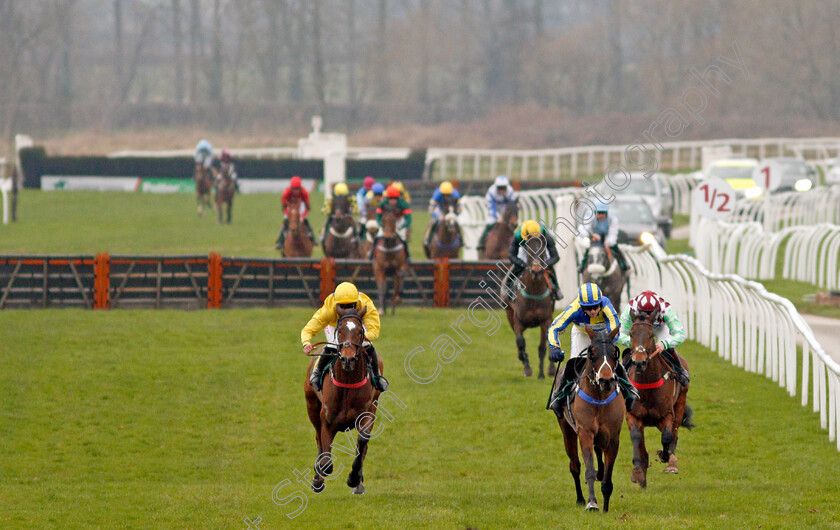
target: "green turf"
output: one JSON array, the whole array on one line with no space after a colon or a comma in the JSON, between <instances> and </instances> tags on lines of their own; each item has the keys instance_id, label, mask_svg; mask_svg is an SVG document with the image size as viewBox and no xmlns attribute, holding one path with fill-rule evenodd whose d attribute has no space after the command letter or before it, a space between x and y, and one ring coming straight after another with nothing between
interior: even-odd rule
<instances>
[{"instance_id":1,"label":"green turf","mask_svg":"<svg viewBox=\"0 0 840 530\"><path fill-rule=\"evenodd\" d=\"M645 492L629 482L631 446L623 434L610 513L585 513L574 502L574 491L556 420L544 408L550 382L522 378L511 332L505 323L492 336L467 321L461 326L471 341L451 364L442 364L437 380L421 386L405 375L405 354L419 346L426 349L413 358L412 368L418 375L429 376L437 363L429 345L434 337L446 332L462 310L403 309L396 317L383 319L383 335L378 343L393 390L406 407L388 406L394 421L380 420L385 430L370 445L365 471L367 496L353 497L344 483L347 468L318 496L296 483L295 470L310 473L316 451L301 392L306 360L299 348L298 330L313 311L306 309L179 311L6 311L0 370L0 527L219 528L246 528L244 519L263 518L259 528L580 527L839 527L840 515L836 497L840 487L840 454L814 415L767 378L739 370L694 343L681 349L693 368L689 402L695 410L696 430L682 431L678 453L681 474L664 476L660 463L653 463ZM299 491L309 500L306 509L292 521L284 515L299 506L297 500L281 506L271 501L273 488L287 479L292 483L278 491L278 500ZM536 329L526 335L534 359ZM655 449L658 436L648 429L649 447ZM336 462L349 467L351 458L341 454Z\"/></svg>"},{"instance_id":2,"label":"green turf","mask_svg":"<svg viewBox=\"0 0 840 530\"><path fill-rule=\"evenodd\" d=\"M194 195L179 193L175 194L76 192L45 192L24 189L19 200L17 221L4 227L0 247L1 254L91 254L106 252L113 254L202 255L212 252L245 257L281 257L274 245L282 220L280 194L254 194L238 195L234 201L233 222L229 225L218 225L213 212L202 218L197 215ZM424 205L414 205L411 247L413 259L423 259L422 236L429 217ZM311 193L312 211L308 218L318 236L324 224L322 193ZM319 244L312 254L317 257L323 255Z\"/></svg>"}]
</instances>

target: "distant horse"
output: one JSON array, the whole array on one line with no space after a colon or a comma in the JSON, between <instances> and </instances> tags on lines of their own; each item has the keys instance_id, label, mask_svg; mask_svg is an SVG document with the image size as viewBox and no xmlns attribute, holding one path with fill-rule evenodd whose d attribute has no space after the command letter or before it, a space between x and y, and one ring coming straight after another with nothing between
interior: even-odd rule
<instances>
[{"instance_id":1,"label":"distant horse","mask_svg":"<svg viewBox=\"0 0 840 530\"><path fill-rule=\"evenodd\" d=\"M479 259L487 260L504 259L508 257L508 251L514 236L514 232L518 224L518 202L514 201L506 206L505 210L502 216L494 225L490 230L485 241L484 251L480 253Z\"/></svg>"},{"instance_id":2,"label":"distant horse","mask_svg":"<svg viewBox=\"0 0 840 530\"><path fill-rule=\"evenodd\" d=\"M310 257L312 253L313 244L306 231L301 215L302 201L296 201L289 204L288 227L282 251L284 257Z\"/></svg>"},{"instance_id":3,"label":"distant horse","mask_svg":"<svg viewBox=\"0 0 840 530\"><path fill-rule=\"evenodd\" d=\"M626 420L633 445L633 460L634 468L631 474L631 482L640 484L642 488L646 488L646 477L649 460L644 438L644 427L655 426L661 431L662 450L657 452L661 461L667 464L664 473L678 473L676 451L679 427L684 426L689 429L694 426L691 422L692 411L686 404L688 387L684 387L669 375L670 369L660 355L652 355L655 350L655 335L652 323L656 317L656 312L650 317L646 318L639 314L632 314L633 323L630 332L631 347L623 353L631 355L632 363L628 371L628 377L639 394L639 399L631 411L627 413ZM688 365L685 359L678 356L683 367L688 371Z\"/></svg>"},{"instance_id":4,"label":"distant horse","mask_svg":"<svg viewBox=\"0 0 840 530\"><path fill-rule=\"evenodd\" d=\"M363 471L363 466L377 409L376 401L381 393L372 386L368 372L366 353L363 346L364 338L363 318L367 308L357 310L353 308L345 310L338 308L339 319L336 326L338 351L336 360L325 377L321 393L316 392L309 382L308 371L304 386L308 415L315 430L318 455L316 459L312 490L319 494L325 488L324 479L333 472L331 450L337 433L355 428L358 432L357 451L347 482L353 494L365 494ZM380 374L383 369L383 361L379 359Z\"/></svg>"},{"instance_id":5,"label":"distant horse","mask_svg":"<svg viewBox=\"0 0 840 530\"><path fill-rule=\"evenodd\" d=\"M212 209L211 195L213 180L212 170L204 167L201 163L195 163L194 175L196 194L197 209L199 216L203 217L205 208L208 210Z\"/></svg>"},{"instance_id":6,"label":"distant horse","mask_svg":"<svg viewBox=\"0 0 840 530\"><path fill-rule=\"evenodd\" d=\"M455 206L451 200L445 199L444 208L444 216L438 223L429 245L427 257L431 259L443 258L458 259L460 250L463 245L463 240L455 211Z\"/></svg>"},{"instance_id":7,"label":"distant horse","mask_svg":"<svg viewBox=\"0 0 840 530\"><path fill-rule=\"evenodd\" d=\"M361 258L359 240L356 231L355 221L352 216L349 200L347 196L335 196L332 203L332 221L325 235L323 244L324 256L338 258Z\"/></svg>"},{"instance_id":8,"label":"distant horse","mask_svg":"<svg viewBox=\"0 0 840 530\"><path fill-rule=\"evenodd\" d=\"M564 437L565 449L570 461L569 468L575 483L577 504L581 505L585 503L580 482L580 463L577 446L578 438L586 467L585 477L589 492L586 510L598 511L598 505L594 490L594 480L600 480L605 513L609 511L609 501L613 490L612 473L619 448L620 436L625 409L624 401L617 387L615 367L618 362L618 350L613 343L614 336L619 332L619 327L608 333L604 331L593 332L587 325L586 331L592 342L587 352L587 356L578 385L577 395L569 408L564 409L565 413L557 418ZM595 456L598 464L596 471Z\"/></svg>"},{"instance_id":9,"label":"distant horse","mask_svg":"<svg viewBox=\"0 0 840 530\"><path fill-rule=\"evenodd\" d=\"M407 270L406 250L396 231L396 215L390 205L382 203L381 236L377 241L373 256L373 270L378 290L379 310L380 315L385 315L387 307L387 277L392 277L394 281L393 295L391 299L391 314L394 314L396 305L401 303L400 293L402 276Z\"/></svg>"},{"instance_id":10,"label":"distant horse","mask_svg":"<svg viewBox=\"0 0 840 530\"><path fill-rule=\"evenodd\" d=\"M622 272L617 260L609 249L600 242L593 242L588 249L588 257L587 266L582 275L582 283L596 283L600 288L603 295L610 299L614 307L620 307L621 293L627 281L627 276Z\"/></svg>"},{"instance_id":11,"label":"distant horse","mask_svg":"<svg viewBox=\"0 0 840 530\"><path fill-rule=\"evenodd\" d=\"M538 379L544 378L544 359L546 351L547 331L553 319L554 300L551 294L551 282L547 270L542 267L539 258L543 245L540 237L532 237L525 242L529 249L527 266L518 279L513 279L514 290L510 292L503 288L502 299L506 301L506 313L509 323L515 334L518 353L518 359L523 363L523 375L529 378L533 373L529 361L523 334L525 329L540 326L539 367ZM553 375L554 367L549 363L549 375Z\"/></svg>"},{"instance_id":12,"label":"distant horse","mask_svg":"<svg viewBox=\"0 0 840 530\"><path fill-rule=\"evenodd\" d=\"M216 190L216 206L218 214L218 223L221 224L223 220L223 207L226 211L226 223L231 224L232 208L232 204L236 189L236 183L232 177L230 169L230 164L223 164L223 169L219 174L219 181Z\"/></svg>"}]
</instances>

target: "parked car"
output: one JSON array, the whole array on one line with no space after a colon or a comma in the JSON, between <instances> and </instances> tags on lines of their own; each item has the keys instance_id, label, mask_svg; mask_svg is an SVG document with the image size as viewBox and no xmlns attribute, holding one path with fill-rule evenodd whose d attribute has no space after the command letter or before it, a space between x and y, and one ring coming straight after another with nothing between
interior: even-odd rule
<instances>
[{"instance_id":1,"label":"parked car","mask_svg":"<svg viewBox=\"0 0 840 530\"><path fill-rule=\"evenodd\" d=\"M818 179L815 171L806 164L803 160L795 158L769 158L764 161L774 161L782 170L782 177L781 184L771 193L778 193L794 191L807 191L818 185Z\"/></svg>"},{"instance_id":2,"label":"parked car","mask_svg":"<svg viewBox=\"0 0 840 530\"><path fill-rule=\"evenodd\" d=\"M840 185L840 157L838 157L831 165L825 176L826 184L829 185Z\"/></svg>"},{"instance_id":3,"label":"parked car","mask_svg":"<svg viewBox=\"0 0 840 530\"><path fill-rule=\"evenodd\" d=\"M647 177L641 172L629 173L630 181L623 189L614 189L606 180L599 183L597 187L599 192L606 197L614 194L618 199L627 196L635 196L642 197L648 204L657 222L663 224L663 230L666 237L670 237L671 225L673 221L674 202L671 190L663 175L658 173Z\"/></svg>"},{"instance_id":4,"label":"parked car","mask_svg":"<svg viewBox=\"0 0 840 530\"><path fill-rule=\"evenodd\" d=\"M719 159L710 164L706 170L699 174L700 180L704 180L713 177L721 178L730 184L738 197L757 197L761 195L761 189L757 187L752 178L753 171L758 165L758 160L753 158L733 158L729 159Z\"/></svg>"},{"instance_id":5,"label":"parked car","mask_svg":"<svg viewBox=\"0 0 840 530\"><path fill-rule=\"evenodd\" d=\"M660 246L665 247L666 239L663 225L668 224L663 220L657 221L647 201L644 197L636 195L622 195L617 197L610 206L610 211L618 218L619 224L618 242L627 244L636 245L642 244L642 234L649 233L653 235Z\"/></svg>"}]
</instances>

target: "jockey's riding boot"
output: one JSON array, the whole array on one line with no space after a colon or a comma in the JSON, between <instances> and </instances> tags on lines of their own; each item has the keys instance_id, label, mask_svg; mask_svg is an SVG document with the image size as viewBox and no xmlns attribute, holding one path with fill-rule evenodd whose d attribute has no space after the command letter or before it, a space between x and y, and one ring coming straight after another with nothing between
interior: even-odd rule
<instances>
[{"instance_id":1,"label":"jockey's riding boot","mask_svg":"<svg viewBox=\"0 0 840 530\"><path fill-rule=\"evenodd\" d=\"M484 251L486 246L486 240L491 229L494 224L486 224L478 243L477 250L480 251Z\"/></svg>"},{"instance_id":2,"label":"jockey's riding boot","mask_svg":"<svg viewBox=\"0 0 840 530\"><path fill-rule=\"evenodd\" d=\"M622 273L622 274L626 273L629 268L624 256L618 245L612 245L611 250L618 262L618 265Z\"/></svg>"},{"instance_id":3,"label":"jockey's riding boot","mask_svg":"<svg viewBox=\"0 0 840 530\"><path fill-rule=\"evenodd\" d=\"M332 215L327 218L323 232L321 236L320 244L324 245L323 244L326 238L326 236L329 230L331 222L332 222Z\"/></svg>"},{"instance_id":4,"label":"jockey's riding boot","mask_svg":"<svg viewBox=\"0 0 840 530\"><path fill-rule=\"evenodd\" d=\"M324 366L328 361L328 356L321 356L317 357L312 369L309 381L314 390L318 391L322 391L322 378L321 374ZM329 346L323 350L325 354L333 350Z\"/></svg>"},{"instance_id":5,"label":"jockey's riding boot","mask_svg":"<svg viewBox=\"0 0 840 530\"><path fill-rule=\"evenodd\" d=\"M381 374L379 370L379 366L378 357L374 347L369 341L365 341L363 345L367 354L367 359L370 370L373 375L372 382L373 387L382 392L387 391L389 383Z\"/></svg>"},{"instance_id":6,"label":"jockey's riding boot","mask_svg":"<svg viewBox=\"0 0 840 530\"><path fill-rule=\"evenodd\" d=\"M303 222L310 240L313 242L311 243L316 243L316 238L314 232L314 231L309 223L308 219L304 219Z\"/></svg>"},{"instance_id":7,"label":"jockey's riding boot","mask_svg":"<svg viewBox=\"0 0 840 530\"><path fill-rule=\"evenodd\" d=\"M553 268L549 270L549 276L551 283L552 295L555 300L560 300L562 297L562 293L559 286L558 281L554 272Z\"/></svg>"},{"instance_id":8,"label":"jockey's riding boot","mask_svg":"<svg viewBox=\"0 0 840 530\"><path fill-rule=\"evenodd\" d=\"M407 242L401 238L400 239L400 240L404 247L405 252L406 262L410 262L411 260L409 248L409 246Z\"/></svg>"},{"instance_id":9,"label":"jockey's riding boot","mask_svg":"<svg viewBox=\"0 0 840 530\"><path fill-rule=\"evenodd\" d=\"M579 358L571 358L563 368L561 372L560 377L552 393L549 404L549 408L555 412L558 416L562 414L576 379L576 371Z\"/></svg>"},{"instance_id":10,"label":"jockey's riding boot","mask_svg":"<svg viewBox=\"0 0 840 530\"><path fill-rule=\"evenodd\" d=\"M588 259L588 252L586 252L582 260L578 269L578 272L582 274L586 270Z\"/></svg>"},{"instance_id":11,"label":"jockey's riding boot","mask_svg":"<svg viewBox=\"0 0 840 530\"><path fill-rule=\"evenodd\" d=\"M615 370L618 384L625 399L625 406L627 411L631 411L638 399L638 393L629 380L629 377L622 362L617 362Z\"/></svg>"},{"instance_id":12,"label":"jockey's riding boot","mask_svg":"<svg viewBox=\"0 0 840 530\"><path fill-rule=\"evenodd\" d=\"M690 379L689 374L680 363L676 352L672 347L667 349L663 350L662 354L674 375L676 381L685 387L689 385Z\"/></svg>"}]
</instances>

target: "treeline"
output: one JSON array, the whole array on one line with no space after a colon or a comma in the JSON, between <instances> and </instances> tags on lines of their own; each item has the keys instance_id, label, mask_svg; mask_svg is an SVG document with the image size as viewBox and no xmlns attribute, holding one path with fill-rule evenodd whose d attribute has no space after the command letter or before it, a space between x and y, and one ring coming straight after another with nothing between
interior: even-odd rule
<instances>
[{"instance_id":1,"label":"treeline","mask_svg":"<svg viewBox=\"0 0 840 530\"><path fill-rule=\"evenodd\" d=\"M222 128L302 125L316 112L347 130L378 124L470 120L498 106L537 105L583 115L594 113L656 113L675 104L695 81L690 70L702 71L738 46L749 74L723 86L713 109L720 115L736 113L770 119L794 116L840 121L840 39L836 38L840 0L787 1L783 0L580 0L26 0L0 0L0 118L6 138L21 130L93 126L111 127L200 123Z\"/></svg>"}]
</instances>

